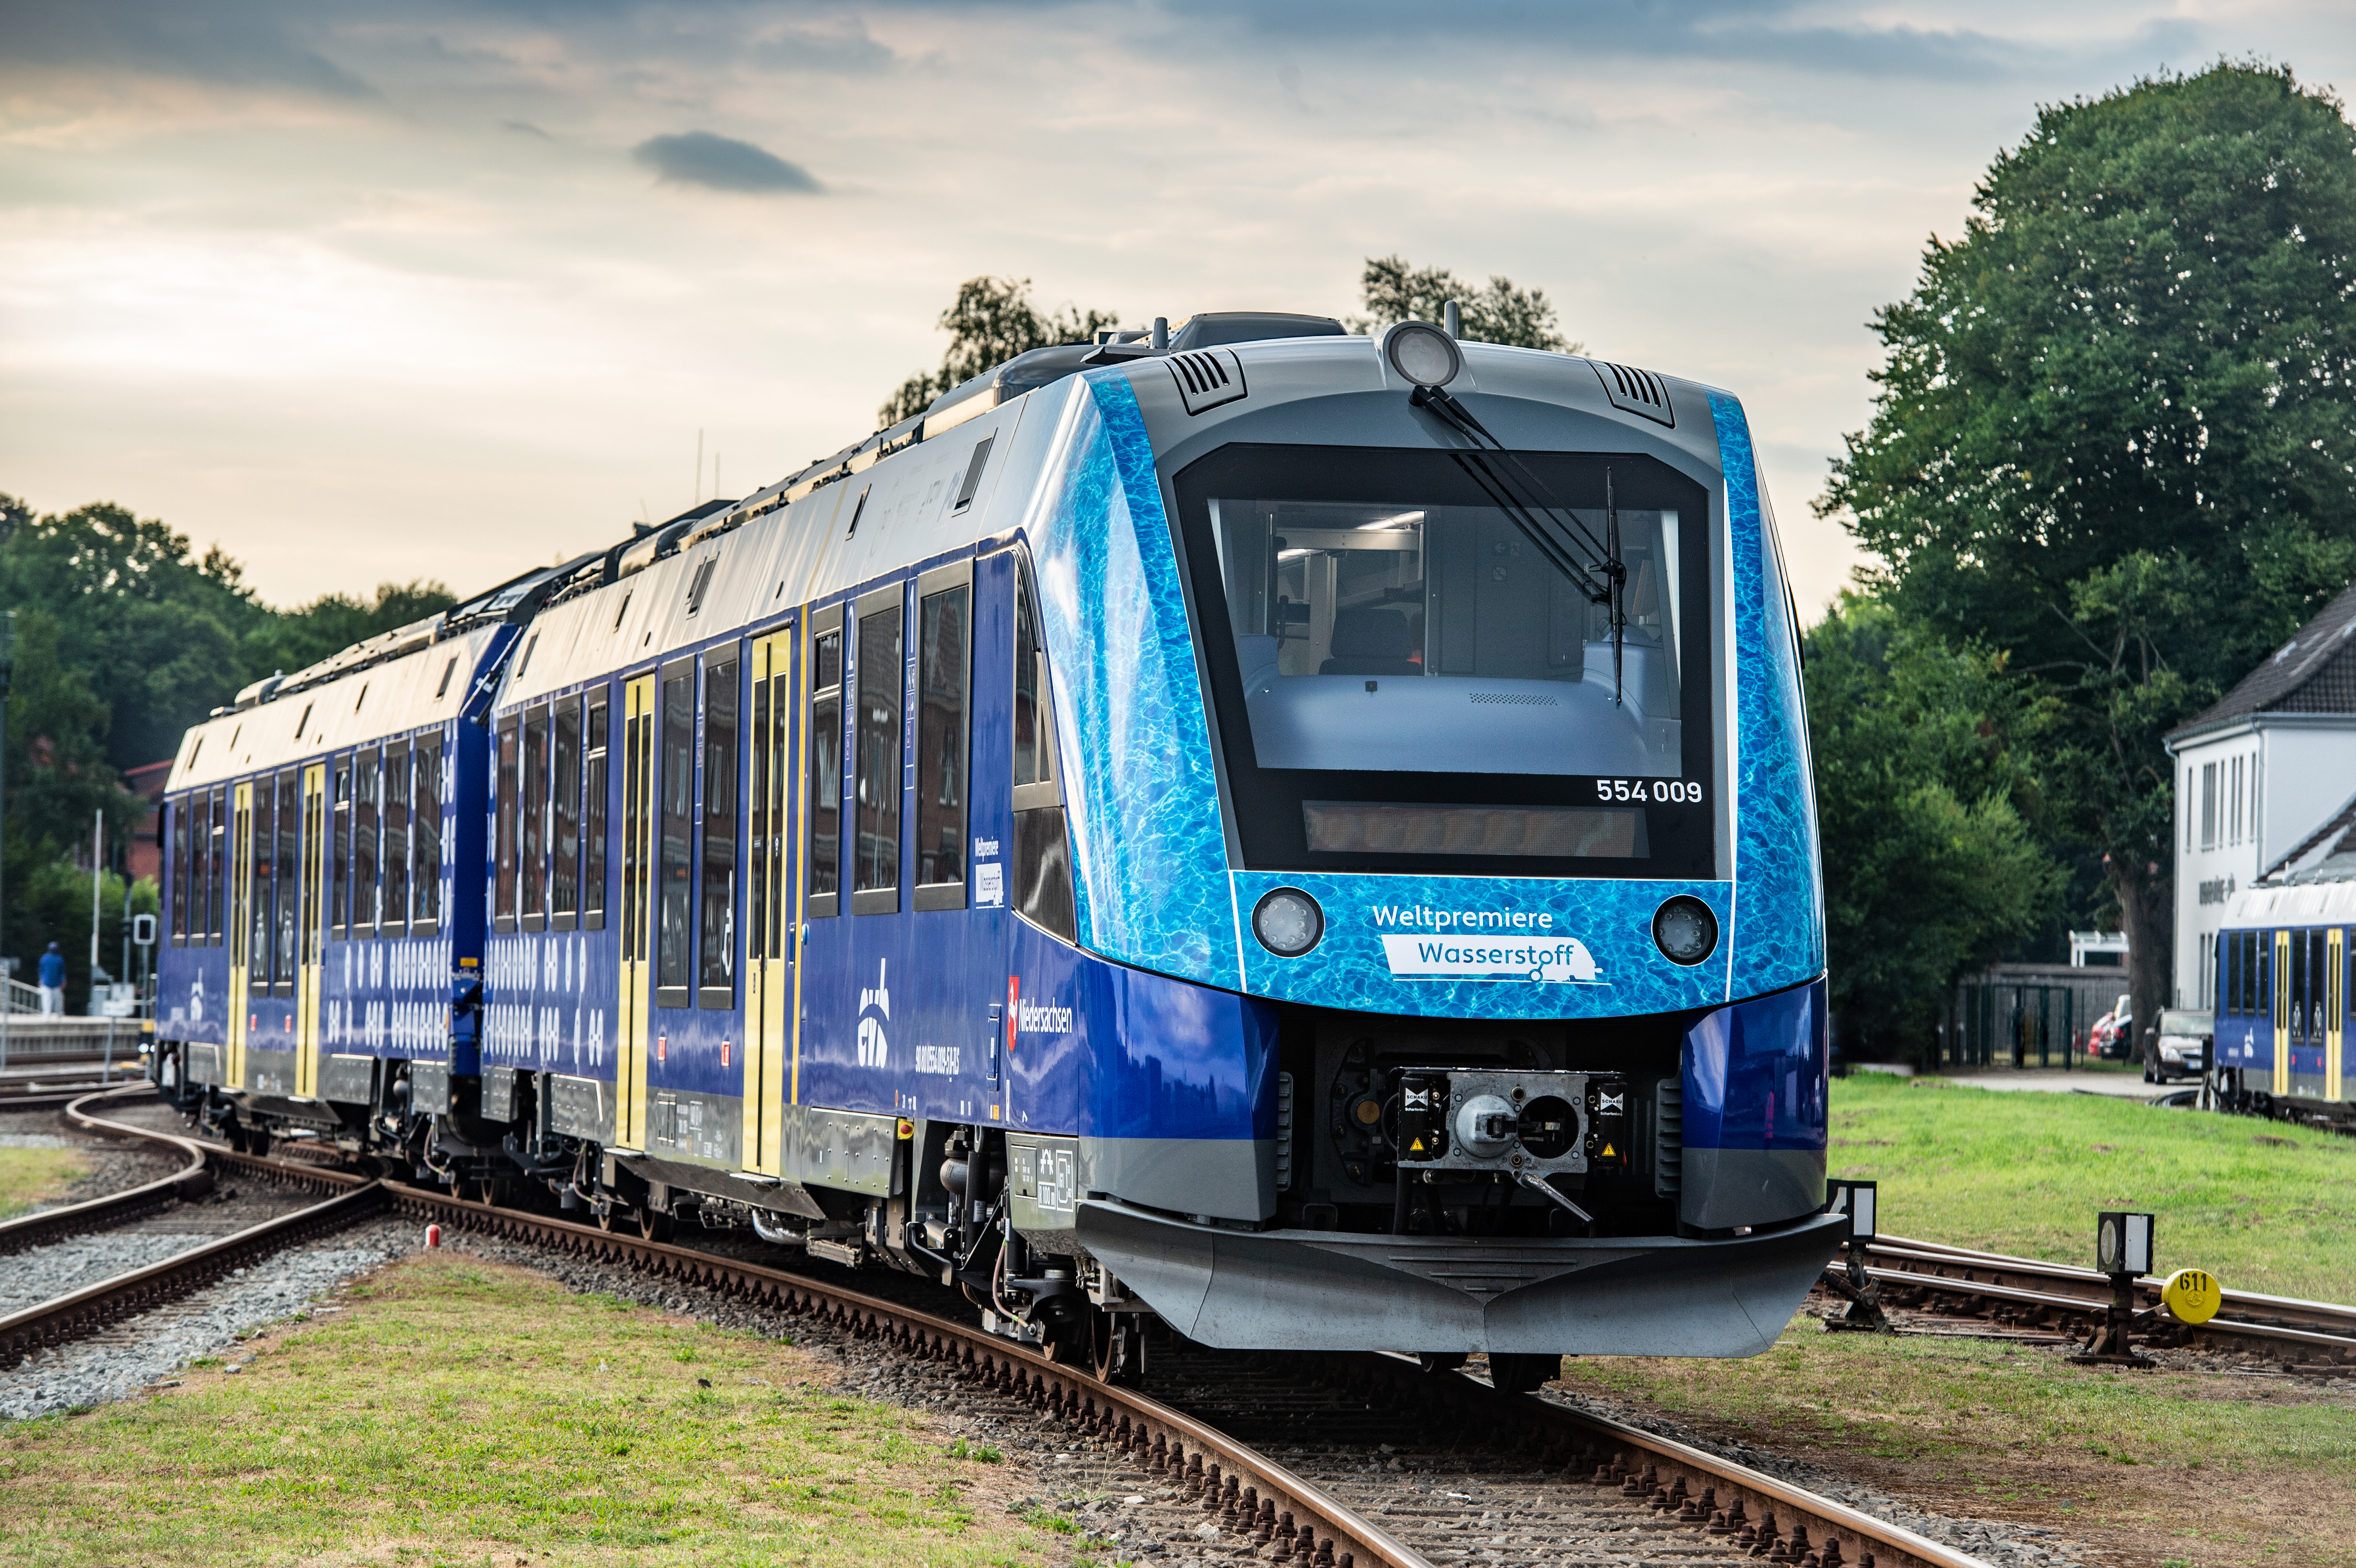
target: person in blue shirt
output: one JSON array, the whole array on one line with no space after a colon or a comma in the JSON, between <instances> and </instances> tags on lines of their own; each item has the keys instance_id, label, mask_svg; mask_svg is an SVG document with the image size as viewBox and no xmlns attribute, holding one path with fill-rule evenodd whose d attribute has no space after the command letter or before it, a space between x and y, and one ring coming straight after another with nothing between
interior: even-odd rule
<instances>
[{"instance_id":1,"label":"person in blue shirt","mask_svg":"<svg viewBox=\"0 0 2356 1568\"><path fill-rule=\"evenodd\" d=\"M62 1015L65 1010L66 964L59 944L51 941L38 963L38 978L42 1015Z\"/></svg>"}]
</instances>

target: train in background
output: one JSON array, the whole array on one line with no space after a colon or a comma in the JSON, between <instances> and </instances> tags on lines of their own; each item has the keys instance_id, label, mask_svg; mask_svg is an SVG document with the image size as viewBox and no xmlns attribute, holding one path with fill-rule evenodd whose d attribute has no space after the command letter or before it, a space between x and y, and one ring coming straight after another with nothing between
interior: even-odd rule
<instances>
[{"instance_id":1,"label":"train in background","mask_svg":"<svg viewBox=\"0 0 2356 1568\"><path fill-rule=\"evenodd\" d=\"M737 1228L845 1265L905 1268L962 1290L998 1332L1133 1377L1152 1322L1214 1346L1485 1353L1501 1385L1534 1387L1565 1352L1749 1355L1771 1344L1844 1233L1824 1209L1828 1051L1821 892L1793 604L1740 403L1705 385L1575 357L1466 343L1421 322L1357 337L1326 318L1235 314L1018 357L834 457L248 691L184 738L166 795L166 911L156 1030L188 1101L246 1147L300 1140L389 1173L509 1200L535 1195L612 1226Z\"/></svg>"},{"instance_id":2,"label":"train in background","mask_svg":"<svg viewBox=\"0 0 2356 1568\"><path fill-rule=\"evenodd\" d=\"M2356 880L2321 878L2254 885L2233 895L2217 942L2214 1026L2201 1102L2229 1111L2356 1132L2356 1102L2345 1061L2355 995L2351 989L2351 931L2356 931Z\"/></svg>"}]
</instances>

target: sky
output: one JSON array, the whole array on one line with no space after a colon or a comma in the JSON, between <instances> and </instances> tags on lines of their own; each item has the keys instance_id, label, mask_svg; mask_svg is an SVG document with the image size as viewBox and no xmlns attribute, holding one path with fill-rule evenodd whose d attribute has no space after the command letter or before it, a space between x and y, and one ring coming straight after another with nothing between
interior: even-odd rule
<instances>
[{"instance_id":1,"label":"sky","mask_svg":"<svg viewBox=\"0 0 2356 1568\"><path fill-rule=\"evenodd\" d=\"M1909 291L1928 240L1962 231L1976 176L2050 104L2231 56L2287 63L2310 85L2356 84L2356 7L2323 0L1936 4L1352 0L864 5L439 0L0 0L0 488L47 512L108 499L232 554L272 603L423 578L464 591L596 547L715 494L740 495L867 433L884 398L947 347L935 321L963 278L1028 277L1041 304L1111 309L1131 325L1217 308L1352 312L1365 259L1384 254L1542 289L1591 353L1731 389L1744 400L1804 606L1813 617L1858 563L1839 520L1812 515L1831 458L1870 415L1874 311Z\"/></svg>"}]
</instances>

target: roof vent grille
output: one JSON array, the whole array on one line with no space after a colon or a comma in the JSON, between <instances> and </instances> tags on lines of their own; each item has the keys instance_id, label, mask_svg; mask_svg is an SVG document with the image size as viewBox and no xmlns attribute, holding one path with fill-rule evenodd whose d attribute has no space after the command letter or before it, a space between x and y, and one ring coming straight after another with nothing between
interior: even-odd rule
<instances>
[{"instance_id":1,"label":"roof vent grille","mask_svg":"<svg viewBox=\"0 0 2356 1568\"><path fill-rule=\"evenodd\" d=\"M1604 386L1609 400L1616 408L1645 417L1674 428L1675 417L1665 379L1653 372L1607 362L1590 361Z\"/></svg>"},{"instance_id":2,"label":"roof vent grille","mask_svg":"<svg viewBox=\"0 0 2356 1568\"><path fill-rule=\"evenodd\" d=\"M1231 349L1213 349L1174 353L1166 359L1187 411L1191 416L1248 396L1239 360Z\"/></svg>"}]
</instances>

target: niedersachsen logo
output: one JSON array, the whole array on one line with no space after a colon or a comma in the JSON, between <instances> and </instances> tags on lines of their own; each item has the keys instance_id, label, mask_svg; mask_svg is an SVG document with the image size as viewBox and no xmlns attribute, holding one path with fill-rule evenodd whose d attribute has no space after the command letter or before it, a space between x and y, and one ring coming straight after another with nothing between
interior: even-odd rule
<instances>
[{"instance_id":1,"label":"niedersachsen logo","mask_svg":"<svg viewBox=\"0 0 2356 1568\"><path fill-rule=\"evenodd\" d=\"M1373 905L1367 911L1376 927L1391 929L1379 936L1390 974L1399 979L1512 981L1606 985L1591 954L1579 939L1554 933L1555 917L1547 911L1484 909L1442 909L1421 905Z\"/></svg>"},{"instance_id":2,"label":"niedersachsen logo","mask_svg":"<svg viewBox=\"0 0 2356 1568\"><path fill-rule=\"evenodd\" d=\"M1066 1034L1072 1030L1073 1012L1070 1008L1025 1000L1019 1003L1017 1009L1017 1026L1019 1033L1033 1034Z\"/></svg>"}]
</instances>

